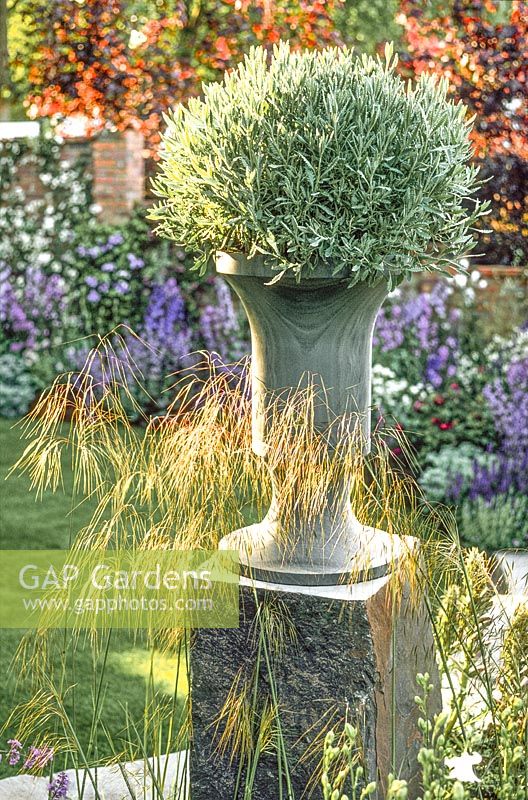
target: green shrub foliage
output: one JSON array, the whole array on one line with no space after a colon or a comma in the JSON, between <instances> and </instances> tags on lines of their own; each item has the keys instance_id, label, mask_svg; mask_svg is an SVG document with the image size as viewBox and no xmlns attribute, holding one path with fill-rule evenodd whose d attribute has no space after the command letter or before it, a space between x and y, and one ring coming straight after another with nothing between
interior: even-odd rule
<instances>
[{"instance_id":1,"label":"green shrub foliage","mask_svg":"<svg viewBox=\"0 0 528 800\"><path fill-rule=\"evenodd\" d=\"M424 74L413 87L398 76L391 46L387 46L384 59L363 56L356 58L350 49L329 49L318 52L292 52L286 43L279 44L270 59L263 48L253 48L242 64L219 83L205 85L203 99L192 98L186 106L178 105L167 118L160 175L153 181L156 194L162 198L150 214L159 223L157 231L198 254L197 267L202 272L216 250L239 251L251 257L259 252L271 256L278 272L290 271L301 277L322 262L336 271L347 267L354 281L386 279L391 286L419 269L443 269L472 248L471 226L486 210L473 196L478 185L476 168L469 163L471 152L465 106L446 100L447 83Z\"/></svg>"}]
</instances>

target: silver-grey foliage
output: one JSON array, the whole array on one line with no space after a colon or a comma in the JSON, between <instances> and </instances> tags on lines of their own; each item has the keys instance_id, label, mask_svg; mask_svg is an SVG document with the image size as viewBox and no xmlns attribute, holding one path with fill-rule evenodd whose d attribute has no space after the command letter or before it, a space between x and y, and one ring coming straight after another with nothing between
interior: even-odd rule
<instances>
[{"instance_id":1,"label":"silver-grey foliage","mask_svg":"<svg viewBox=\"0 0 528 800\"><path fill-rule=\"evenodd\" d=\"M485 210L473 196L478 185L475 166L470 165L471 147L465 106L447 100L447 82L422 74L415 86L405 83L397 73L391 46L386 47L385 58L355 57L350 49L294 52L283 42L274 51L271 61L263 48L255 48L222 82L205 85L203 99L191 99L187 107L179 105L166 117L167 128L163 138L161 170L153 185L161 200L151 212L161 234L198 253L197 267L202 271L215 250L240 251L250 256L260 252L274 257L278 271L291 270L301 276L322 260L336 269L350 268L354 280L388 279L389 285L417 270L444 268L472 248L471 225Z\"/></svg>"}]
</instances>

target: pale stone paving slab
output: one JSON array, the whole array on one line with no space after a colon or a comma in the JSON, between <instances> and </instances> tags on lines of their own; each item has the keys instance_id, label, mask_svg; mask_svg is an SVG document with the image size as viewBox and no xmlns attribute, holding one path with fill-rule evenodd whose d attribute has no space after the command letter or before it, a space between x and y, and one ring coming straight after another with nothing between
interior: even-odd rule
<instances>
[{"instance_id":1,"label":"pale stone paving slab","mask_svg":"<svg viewBox=\"0 0 528 800\"><path fill-rule=\"evenodd\" d=\"M130 785L129 789L118 766L102 767L92 771L94 779L97 771L97 784L100 800L188 800L188 753L183 751L149 761L158 782L163 784L163 799L153 790L151 777L148 768L145 775L145 764L143 759L125 763L123 767ZM48 800L47 787L50 780L46 777L33 777L29 775L21 775L0 780L0 800ZM84 790L79 794L77 787L77 781L82 787L83 777L83 770L76 776L74 770L67 770L70 781L70 789L67 796L69 800L94 800L96 794L90 778L86 777Z\"/></svg>"}]
</instances>

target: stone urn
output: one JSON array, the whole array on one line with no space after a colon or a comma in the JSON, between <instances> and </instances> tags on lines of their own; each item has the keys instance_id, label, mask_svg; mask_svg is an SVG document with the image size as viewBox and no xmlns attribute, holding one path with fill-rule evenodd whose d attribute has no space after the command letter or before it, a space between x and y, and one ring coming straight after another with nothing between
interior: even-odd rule
<instances>
[{"instance_id":1,"label":"stone urn","mask_svg":"<svg viewBox=\"0 0 528 800\"><path fill-rule=\"evenodd\" d=\"M240 254L218 252L215 268L238 295L249 320L252 346L252 445L256 454L268 460L271 418L283 402L309 383L315 391L312 412L313 426L326 447L326 465L347 444L352 444L367 453L369 449L370 424L372 335L377 314L388 292L385 280L371 286L361 281L351 286L351 275L345 271L335 272L321 265L299 280L285 272L277 281L277 273L261 255L250 259ZM280 488L288 463L280 468L270 465L272 492L271 507L263 520L233 532L222 538L220 548L239 550L242 574L254 579L280 584L327 585L371 579L387 574L400 552L399 538L359 522L351 506L352 477L343 473L327 484L317 513L311 512L309 504L284 517L281 513Z\"/></svg>"}]
</instances>

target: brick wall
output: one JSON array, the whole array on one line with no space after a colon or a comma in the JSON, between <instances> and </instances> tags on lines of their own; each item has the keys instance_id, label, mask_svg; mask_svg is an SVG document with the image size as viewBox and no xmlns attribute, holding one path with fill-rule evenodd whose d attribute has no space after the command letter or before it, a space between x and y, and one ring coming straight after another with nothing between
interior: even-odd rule
<instances>
[{"instance_id":1,"label":"brick wall","mask_svg":"<svg viewBox=\"0 0 528 800\"><path fill-rule=\"evenodd\" d=\"M120 221L127 217L136 203L143 202L145 191L145 161L143 152L144 144L142 135L134 131L130 130L123 133L103 134L95 138L91 145L94 202L101 207L100 217L105 221Z\"/></svg>"}]
</instances>

